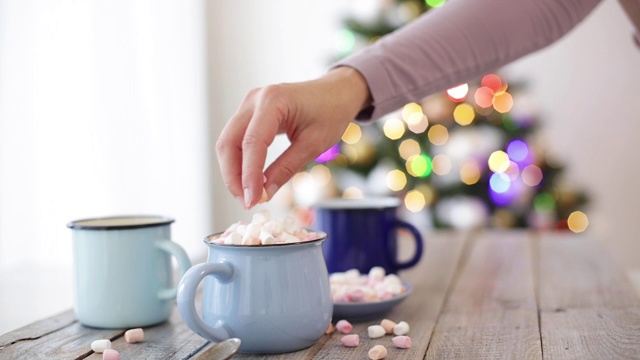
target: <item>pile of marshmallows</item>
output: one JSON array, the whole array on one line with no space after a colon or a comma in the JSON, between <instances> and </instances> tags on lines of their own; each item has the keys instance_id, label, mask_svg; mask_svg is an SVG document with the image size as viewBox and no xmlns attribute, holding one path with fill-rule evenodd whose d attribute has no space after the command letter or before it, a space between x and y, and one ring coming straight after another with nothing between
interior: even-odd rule
<instances>
[{"instance_id":1,"label":"pile of marshmallows","mask_svg":"<svg viewBox=\"0 0 640 360\"><path fill-rule=\"evenodd\" d=\"M112 345L110 339L99 339L101 340L96 340L91 343L91 349L96 353L102 353L103 355L102 360L120 360L120 355L118 351L111 348ZM144 341L144 332L142 328L134 328L126 331L124 335L125 341L128 343L138 343Z\"/></svg>"},{"instance_id":2,"label":"pile of marshmallows","mask_svg":"<svg viewBox=\"0 0 640 360\"><path fill-rule=\"evenodd\" d=\"M397 335L392 338L392 344L398 348L405 349L411 348L412 343L411 338L405 335L409 332L410 327L407 323L403 321L396 323L388 319L383 319L379 325L375 325L369 326L367 330L370 339L379 338L387 334L392 334ZM335 330L345 334L341 339L341 343L345 346L350 347L358 347L360 340L359 335L350 333L354 327L346 320L340 320L335 325L331 324L325 333L330 334ZM369 358L373 360L382 359L387 356L387 350L385 346L379 344L372 347L368 352Z\"/></svg>"},{"instance_id":3,"label":"pile of marshmallows","mask_svg":"<svg viewBox=\"0 0 640 360\"><path fill-rule=\"evenodd\" d=\"M316 232L311 232L303 228L293 216L287 216L282 220L272 220L270 212L267 209L254 214L251 223L238 222L233 224L221 235L211 242L215 243L229 245L267 245L289 243L297 243L319 239L322 235Z\"/></svg>"},{"instance_id":4,"label":"pile of marshmallows","mask_svg":"<svg viewBox=\"0 0 640 360\"><path fill-rule=\"evenodd\" d=\"M367 276L362 274L356 269L352 269L345 272L338 272L330 274L330 281L332 298L334 303L365 302L386 300L404 294L406 290L399 277L393 274L385 275L385 270L381 267L372 267Z\"/></svg>"}]
</instances>

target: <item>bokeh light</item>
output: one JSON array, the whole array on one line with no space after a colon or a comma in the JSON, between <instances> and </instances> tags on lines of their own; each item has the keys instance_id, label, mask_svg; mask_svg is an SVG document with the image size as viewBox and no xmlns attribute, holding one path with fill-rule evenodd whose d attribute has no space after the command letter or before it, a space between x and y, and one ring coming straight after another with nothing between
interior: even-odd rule
<instances>
[{"instance_id":1,"label":"bokeh light","mask_svg":"<svg viewBox=\"0 0 640 360\"><path fill-rule=\"evenodd\" d=\"M509 166L511 162L508 156L504 151L499 150L493 152L490 156L488 160L488 165L490 169L494 172L499 173L505 172Z\"/></svg>"},{"instance_id":2,"label":"bokeh light","mask_svg":"<svg viewBox=\"0 0 640 360\"><path fill-rule=\"evenodd\" d=\"M495 173L491 175L489 181L489 185L491 189L497 193L505 193L510 188L511 182L507 174L501 173Z\"/></svg>"},{"instance_id":3,"label":"bokeh light","mask_svg":"<svg viewBox=\"0 0 640 360\"><path fill-rule=\"evenodd\" d=\"M539 185L543 178L543 174L541 169L535 165L529 165L523 169L522 174L522 181L527 185L531 187L535 187L535 186Z\"/></svg>"},{"instance_id":4,"label":"bokeh light","mask_svg":"<svg viewBox=\"0 0 640 360\"><path fill-rule=\"evenodd\" d=\"M476 184L480 180L481 176L481 171L480 167L477 162L473 160L469 160L463 164L460 170L460 177L462 182L467 185L471 185Z\"/></svg>"},{"instance_id":5,"label":"bokeh light","mask_svg":"<svg viewBox=\"0 0 640 360\"><path fill-rule=\"evenodd\" d=\"M399 146L399 153L401 157L405 160L409 159L412 156L420 154L421 150L420 144L416 140L412 139L403 140Z\"/></svg>"},{"instance_id":6,"label":"bokeh light","mask_svg":"<svg viewBox=\"0 0 640 360\"><path fill-rule=\"evenodd\" d=\"M432 170L431 160L428 156L424 154L416 155L409 158L406 163L406 167L409 174L415 177L423 178L429 176Z\"/></svg>"},{"instance_id":7,"label":"bokeh light","mask_svg":"<svg viewBox=\"0 0 640 360\"><path fill-rule=\"evenodd\" d=\"M467 95L469 90L469 86L465 83L451 88L446 91L450 99L455 102L460 102L464 100Z\"/></svg>"},{"instance_id":8,"label":"bokeh light","mask_svg":"<svg viewBox=\"0 0 640 360\"><path fill-rule=\"evenodd\" d=\"M389 172L386 177L386 183L387 187L393 191L400 191L405 187L407 183L407 179L405 173L396 169Z\"/></svg>"},{"instance_id":9,"label":"bokeh light","mask_svg":"<svg viewBox=\"0 0 640 360\"><path fill-rule=\"evenodd\" d=\"M337 32L335 36L335 47L338 52L342 54L347 54L352 52L355 46L356 40L354 33L346 29L342 29Z\"/></svg>"},{"instance_id":10,"label":"bokeh light","mask_svg":"<svg viewBox=\"0 0 640 360\"><path fill-rule=\"evenodd\" d=\"M575 233L580 233L586 230L589 224L588 218L586 214L580 211L573 211L569 216L567 220L567 225L570 230Z\"/></svg>"},{"instance_id":11,"label":"bokeh light","mask_svg":"<svg viewBox=\"0 0 640 360\"><path fill-rule=\"evenodd\" d=\"M454 120L459 124L463 126L468 125L472 123L475 117L475 112L472 106L465 103L463 103L456 106L453 113Z\"/></svg>"},{"instance_id":12,"label":"bokeh light","mask_svg":"<svg viewBox=\"0 0 640 360\"><path fill-rule=\"evenodd\" d=\"M423 132L427 129L428 125L428 121L427 116L420 112L415 112L408 116L407 123L407 128L414 133L419 134Z\"/></svg>"},{"instance_id":13,"label":"bokeh light","mask_svg":"<svg viewBox=\"0 0 640 360\"><path fill-rule=\"evenodd\" d=\"M423 112L422 107L418 104L414 102L405 105L402 109L402 118L403 120L408 122L409 118L414 114L418 113L419 114L423 114Z\"/></svg>"},{"instance_id":14,"label":"bokeh light","mask_svg":"<svg viewBox=\"0 0 640 360\"><path fill-rule=\"evenodd\" d=\"M359 199L363 198L363 191L357 187L353 186L350 186L345 189L343 193L342 197L346 199Z\"/></svg>"},{"instance_id":15,"label":"bokeh light","mask_svg":"<svg viewBox=\"0 0 640 360\"><path fill-rule=\"evenodd\" d=\"M312 167L309 172L313 179L315 183L319 186L324 186L328 184L331 179L331 173L328 167L324 165L319 164Z\"/></svg>"},{"instance_id":16,"label":"bokeh light","mask_svg":"<svg viewBox=\"0 0 640 360\"><path fill-rule=\"evenodd\" d=\"M403 121L399 119L395 118L391 118L386 120L383 126L383 131L385 136L392 140L396 140L400 138L404 135L405 131L405 126Z\"/></svg>"},{"instance_id":17,"label":"bokeh light","mask_svg":"<svg viewBox=\"0 0 640 360\"><path fill-rule=\"evenodd\" d=\"M550 213L554 211L556 207L555 200L551 194L545 192L535 196L533 201L534 209L539 212L546 213Z\"/></svg>"},{"instance_id":18,"label":"bokeh light","mask_svg":"<svg viewBox=\"0 0 640 360\"><path fill-rule=\"evenodd\" d=\"M481 85L490 89L495 93L501 91L502 85L502 81L500 77L498 75L494 74L488 74L483 77L481 81Z\"/></svg>"},{"instance_id":19,"label":"bokeh light","mask_svg":"<svg viewBox=\"0 0 640 360\"><path fill-rule=\"evenodd\" d=\"M507 113L512 109L513 105L513 99L511 94L507 92L501 92L503 93L496 94L493 99L492 103L495 110L501 113Z\"/></svg>"},{"instance_id":20,"label":"bokeh light","mask_svg":"<svg viewBox=\"0 0 640 360\"><path fill-rule=\"evenodd\" d=\"M426 206L430 205L434 200L436 195L434 190L430 185L426 184L421 184L417 186L416 186L415 190L421 192L424 197Z\"/></svg>"},{"instance_id":21,"label":"bokeh light","mask_svg":"<svg viewBox=\"0 0 640 360\"><path fill-rule=\"evenodd\" d=\"M505 171L504 172L509 178L512 181L516 180L520 174L520 170L518 164L510 160L509 165Z\"/></svg>"},{"instance_id":22,"label":"bokeh light","mask_svg":"<svg viewBox=\"0 0 640 360\"><path fill-rule=\"evenodd\" d=\"M425 0L425 2L428 6L432 8L436 8L441 6L445 4L446 0Z\"/></svg>"},{"instance_id":23,"label":"bokeh light","mask_svg":"<svg viewBox=\"0 0 640 360\"><path fill-rule=\"evenodd\" d=\"M348 144L354 144L358 142L361 138L362 136L362 132L360 126L354 123L350 123L345 131L342 136L342 141Z\"/></svg>"},{"instance_id":24,"label":"bokeh light","mask_svg":"<svg viewBox=\"0 0 640 360\"><path fill-rule=\"evenodd\" d=\"M450 158L446 155L444 154L440 154L433 157L432 162L433 172L439 175L445 175L449 173L451 169L452 165Z\"/></svg>"},{"instance_id":25,"label":"bokeh light","mask_svg":"<svg viewBox=\"0 0 640 360\"><path fill-rule=\"evenodd\" d=\"M527 157L529 153L529 148L527 144L522 140L518 139L513 139L507 146L506 151L510 159L514 161L519 162L524 161Z\"/></svg>"},{"instance_id":26,"label":"bokeh light","mask_svg":"<svg viewBox=\"0 0 640 360\"><path fill-rule=\"evenodd\" d=\"M352 164L358 161L358 153L355 146L346 144L343 144L342 148L342 152L345 156L349 164Z\"/></svg>"},{"instance_id":27,"label":"bokeh light","mask_svg":"<svg viewBox=\"0 0 640 360\"><path fill-rule=\"evenodd\" d=\"M476 90L474 96L474 100L478 106L484 108L488 108L492 106L493 102L494 92L489 87L483 86Z\"/></svg>"},{"instance_id":28,"label":"bokeh light","mask_svg":"<svg viewBox=\"0 0 640 360\"><path fill-rule=\"evenodd\" d=\"M416 190L411 190L405 195L404 200L405 207L412 212L418 212L424 209L426 205L426 201L424 195L420 191Z\"/></svg>"},{"instance_id":29,"label":"bokeh light","mask_svg":"<svg viewBox=\"0 0 640 360\"><path fill-rule=\"evenodd\" d=\"M448 141L449 135L447 128L445 126L438 124L432 126L429 130L427 134L429 141L434 145L440 146L445 144Z\"/></svg>"},{"instance_id":30,"label":"bokeh light","mask_svg":"<svg viewBox=\"0 0 640 360\"><path fill-rule=\"evenodd\" d=\"M321 163L325 163L333 160L337 157L340 152L340 148L339 144L335 144L335 145L331 147L321 154L315 159L316 162Z\"/></svg>"}]
</instances>

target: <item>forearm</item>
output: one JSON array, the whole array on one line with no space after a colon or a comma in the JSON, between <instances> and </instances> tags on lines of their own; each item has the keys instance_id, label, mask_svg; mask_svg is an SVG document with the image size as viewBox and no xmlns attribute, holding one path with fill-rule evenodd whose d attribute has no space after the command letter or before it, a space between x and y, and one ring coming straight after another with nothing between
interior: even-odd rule
<instances>
[{"instance_id":1,"label":"forearm","mask_svg":"<svg viewBox=\"0 0 640 360\"><path fill-rule=\"evenodd\" d=\"M452 0L444 6L430 11L403 28L381 39L359 53L335 65L356 68L366 80L372 97L371 107L360 113L359 119L377 118L400 107L408 102L418 100L428 95L471 80L547 45L564 35L589 14L601 0Z\"/></svg>"}]
</instances>

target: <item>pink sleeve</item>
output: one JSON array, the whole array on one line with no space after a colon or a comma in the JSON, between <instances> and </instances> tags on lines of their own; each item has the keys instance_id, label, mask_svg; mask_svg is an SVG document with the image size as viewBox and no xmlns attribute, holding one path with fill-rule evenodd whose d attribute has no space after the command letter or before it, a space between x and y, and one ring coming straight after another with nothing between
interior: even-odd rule
<instances>
[{"instance_id":1,"label":"pink sleeve","mask_svg":"<svg viewBox=\"0 0 640 360\"><path fill-rule=\"evenodd\" d=\"M373 98L372 107L364 110L358 115L358 120L376 119L412 101L416 101L428 95L477 78L529 53L548 45L569 31L590 13L601 0L451 0L442 7L431 10L406 26L382 38L353 56L339 62L334 66L350 66L361 72L367 81Z\"/></svg>"}]
</instances>

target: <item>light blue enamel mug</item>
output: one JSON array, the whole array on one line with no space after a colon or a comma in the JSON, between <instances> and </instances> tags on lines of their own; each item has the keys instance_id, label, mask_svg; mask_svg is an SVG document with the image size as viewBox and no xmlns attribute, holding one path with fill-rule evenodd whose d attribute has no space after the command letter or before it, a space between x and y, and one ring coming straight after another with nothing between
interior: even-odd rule
<instances>
[{"instance_id":1,"label":"light blue enamel mug","mask_svg":"<svg viewBox=\"0 0 640 360\"><path fill-rule=\"evenodd\" d=\"M184 249L171 240L170 225L175 220L160 216L120 216L73 221L66 225L72 230L75 286L75 314L80 323L87 326L101 328L128 328L148 326L163 322L169 318L177 292L177 287L172 285L173 281L172 256L176 258L181 277L192 265Z\"/></svg>"},{"instance_id":2,"label":"light blue enamel mug","mask_svg":"<svg viewBox=\"0 0 640 360\"><path fill-rule=\"evenodd\" d=\"M204 338L216 342L235 337L241 340L240 351L244 353L279 353L295 351L309 347L323 336L332 318L333 307L327 270L323 255L322 242L328 237L323 233L320 239L297 243L250 246L217 244L211 241L221 234L208 236L204 241L209 249L207 262L193 266L181 280L178 289L177 304L184 321L192 330ZM196 296L198 285L203 281L201 318L196 311Z\"/></svg>"}]
</instances>

